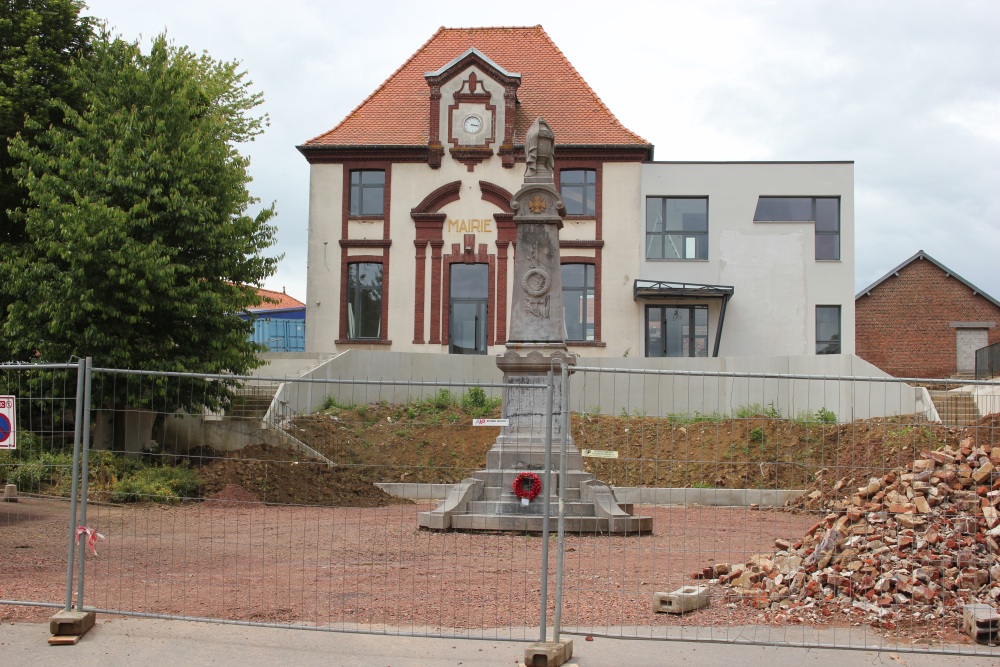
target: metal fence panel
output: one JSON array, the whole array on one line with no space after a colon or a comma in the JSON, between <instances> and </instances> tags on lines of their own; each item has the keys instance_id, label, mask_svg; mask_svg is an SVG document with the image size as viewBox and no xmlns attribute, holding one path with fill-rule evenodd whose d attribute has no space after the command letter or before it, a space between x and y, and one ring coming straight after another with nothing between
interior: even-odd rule
<instances>
[{"instance_id":1,"label":"metal fence panel","mask_svg":"<svg viewBox=\"0 0 1000 667\"><path fill-rule=\"evenodd\" d=\"M277 395L295 382L265 378L240 378L94 369L92 403L93 416L87 526L104 536L86 556L84 608L111 613L341 631L520 640L538 639L543 541L535 534L436 532L418 530L418 515L437 506L441 487L460 481L483 466L484 453L496 438L498 427L473 427L470 415L498 416L500 386L450 388L432 380L422 385L425 397L393 405L384 400L366 401L364 383L350 386L347 400L325 390L340 380L319 382L317 413L302 414L281 406ZM392 497L376 484L414 498Z\"/></svg>"},{"instance_id":2,"label":"metal fence panel","mask_svg":"<svg viewBox=\"0 0 1000 667\"><path fill-rule=\"evenodd\" d=\"M34 608L61 608L69 590L67 545L72 529L66 521L70 515L73 480L74 443L79 437L76 429L81 403L78 399L79 364L0 364L0 396L14 397L14 410L5 409L4 436L0 446L0 487L4 488L0 507L0 564L0 620L30 620L46 615ZM13 431L5 425L13 422Z\"/></svg>"},{"instance_id":3,"label":"metal fence panel","mask_svg":"<svg viewBox=\"0 0 1000 667\"><path fill-rule=\"evenodd\" d=\"M586 469L616 486L619 502L635 503L634 513L653 516L653 533L642 536L568 535L565 542L565 582L561 632L581 635L865 649L994 654L989 647L973 642L961 629L966 604L981 603L992 613L1000 597L1000 517L995 509L1000 502L1000 418L994 405L1000 382L965 386L946 380L922 387L895 380L784 375L710 374L579 368L572 374L572 394L590 407L573 415L572 438L584 452ZM979 413L976 406L993 407L994 414Z\"/></svg>"}]
</instances>

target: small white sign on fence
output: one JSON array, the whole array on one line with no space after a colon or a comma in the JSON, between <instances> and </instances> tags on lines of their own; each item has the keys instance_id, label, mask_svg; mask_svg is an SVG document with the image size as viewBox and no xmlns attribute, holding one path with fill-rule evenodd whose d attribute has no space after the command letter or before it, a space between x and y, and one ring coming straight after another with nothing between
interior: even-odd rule
<instances>
[{"instance_id":1,"label":"small white sign on fence","mask_svg":"<svg viewBox=\"0 0 1000 667\"><path fill-rule=\"evenodd\" d=\"M509 419L496 419L478 418L473 420L473 426L509 426Z\"/></svg>"},{"instance_id":2,"label":"small white sign on fence","mask_svg":"<svg viewBox=\"0 0 1000 667\"><path fill-rule=\"evenodd\" d=\"M11 450L16 449L16 427L15 396L0 396L0 450Z\"/></svg>"},{"instance_id":3,"label":"small white sign on fence","mask_svg":"<svg viewBox=\"0 0 1000 667\"><path fill-rule=\"evenodd\" d=\"M617 459L619 455L618 451L610 450L581 449L580 452L583 457L613 459Z\"/></svg>"}]
</instances>

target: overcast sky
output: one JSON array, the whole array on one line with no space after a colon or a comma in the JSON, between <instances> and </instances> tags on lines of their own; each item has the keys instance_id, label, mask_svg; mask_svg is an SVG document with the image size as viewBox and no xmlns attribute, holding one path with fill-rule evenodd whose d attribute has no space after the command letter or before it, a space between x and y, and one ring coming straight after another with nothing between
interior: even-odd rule
<instances>
[{"instance_id":1,"label":"overcast sky","mask_svg":"<svg viewBox=\"0 0 1000 667\"><path fill-rule=\"evenodd\" d=\"M840 0L659 0L655 2L450 2L322 2L318 0L87 0L90 14L104 20L123 37L145 39L165 30L174 41L222 60L240 60L265 98L271 124L266 133L244 149L252 158L253 195L277 205L278 246L285 259L265 286L305 300L308 209L308 165L294 146L333 127L441 27L540 25L624 125L655 145L656 160L855 160L856 291L865 287L921 249L992 296L1000 298L1000 1Z\"/></svg>"}]
</instances>

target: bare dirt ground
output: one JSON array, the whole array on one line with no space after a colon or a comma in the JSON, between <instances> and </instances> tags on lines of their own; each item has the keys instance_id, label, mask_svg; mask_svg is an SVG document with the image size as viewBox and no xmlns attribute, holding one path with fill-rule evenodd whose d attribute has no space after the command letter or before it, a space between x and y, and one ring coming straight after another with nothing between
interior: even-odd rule
<instances>
[{"instance_id":1,"label":"bare dirt ground","mask_svg":"<svg viewBox=\"0 0 1000 667\"><path fill-rule=\"evenodd\" d=\"M542 540L538 535L438 533L417 530L416 512L431 508L430 504L374 508L279 507L220 500L179 506L90 506L87 523L105 536L86 557L86 604L101 608L191 616L324 625L415 626L466 629L530 626L537 623ZM754 616L749 610L719 606L682 618L652 613L652 594L692 583L689 575L713 559L740 560L771 547L775 538L801 533L811 519L783 512L728 508L642 508L654 516L654 535L645 537L567 536L565 623L589 626L628 625L707 625L745 622ZM0 505L0 563L0 599L58 602L64 600L68 502L24 497L18 505ZM53 611L0 605L0 620L42 620Z\"/></svg>"}]
</instances>

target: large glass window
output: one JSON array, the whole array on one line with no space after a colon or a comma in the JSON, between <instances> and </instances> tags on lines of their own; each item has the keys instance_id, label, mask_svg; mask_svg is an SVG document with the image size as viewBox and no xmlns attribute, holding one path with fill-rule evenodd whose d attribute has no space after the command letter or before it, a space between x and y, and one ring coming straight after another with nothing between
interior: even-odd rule
<instances>
[{"instance_id":1,"label":"large glass window","mask_svg":"<svg viewBox=\"0 0 1000 667\"><path fill-rule=\"evenodd\" d=\"M361 262L348 264L347 307L348 324L347 337L351 339L376 339L381 337L382 293L382 263Z\"/></svg>"},{"instance_id":2,"label":"large glass window","mask_svg":"<svg viewBox=\"0 0 1000 667\"><path fill-rule=\"evenodd\" d=\"M707 306L646 306L646 357L708 357L708 311Z\"/></svg>"},{"instance_id":3,"label":"large glass window","mask_svg":"<svg viewBox=\"0 0 1000 667\"><path fill-rule=\"evenodd\" d=\"M563 264L561 268L562 290L567 340L572 341L595 341L595 267L591 264Z\"/></svg>"},{"instance_id":4,"label":"large glass window","mask_svg":"<svg viewBox=\"0 0 1000 667\"><path fill-rule=\"evenodd\" d=\"M450 278L449 352L453 354L486 354L487 350L488 318L488 264L452 264Z\"/></svg>"},{"instance_id":5,"label":"large glass window","mask_svg":"<svg viewBox=\"0 0 1000 667\"><path fill-rule=\"evenodd\" d=\"M596 170L561 170L560 175L561 195L565 205L567 215L590 216L596 216Z\"/></svg>"},{"instance_id":6,"label":"large glass window","mask_svg":"<svg viewBox=\"0 0 1000 667\"><path fill-rule=\"evenodd\" d=\"M841 354L841 306L820 305L816 307L816 354Z\"/></svg>"},{"instance_id":7,"label":"large glass window","mask_svg":"<svg viewBox=\"0 0 1000 667\"><path fill-rule=\"evenodd\" d=\"M708 259L708 198L698 198L650 197L646 199L646 259Z\"/></svg>"},{"instance_id":8,"label":"large glass window","mask_svg":"<svg viewBox=\"0 0 1000 667\"><path fill-rule=\"evenodd\" d=\"M349 214L353 216L382 216L384 212L384 198L385 172L380 170L356 170L350 172L350 193Z\"/></svg>"},{"instance_id":9,"label":"large glass window","mask_svg":"<svg viewBox=\"0 0 1000 667\"><path fill-rule=\"evenodd\" d=\"M759 197L754 216L754 222L815 222L815 260L840 260L840 199L835 197Z\"/></svg>"}]
</instances>

